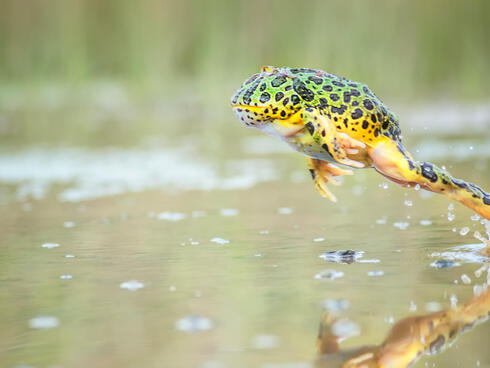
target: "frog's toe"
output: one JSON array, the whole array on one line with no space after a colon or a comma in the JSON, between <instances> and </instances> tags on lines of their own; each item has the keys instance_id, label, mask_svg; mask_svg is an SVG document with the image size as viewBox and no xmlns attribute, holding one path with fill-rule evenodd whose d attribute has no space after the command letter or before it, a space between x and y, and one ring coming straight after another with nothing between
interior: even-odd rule
<instances>
[{"instance_id":1,"label":"frog's toe","mask_svg":"<svg viewBox=\"0 0 490 368\"><path fill-rule=\"evenodd\" d=\"M337 161L341 164L355 168L364 168L365 166L365 164L361 162L353 160L346 158L342 158L344 159L338 159Z\"/></svg>"},{"instance_id":2,"label":"frog's toe","mask_svg":"<svg viewBox=\"0 0 490 368\"><path fill-rule=\"evenodd\" d=\"M328 170L333 176L352 175L354 175L353 174L352 170L344 169L341 168L334 164L328 163L327 166L328 166Z\"/></svg>"},{"instance_id":3,"label":"frog's toe","mask_svg":"<svg viewBox=\"0 0 490 368\"><path fill-rule=\"evenodd\" d=\"M329 189L327 186L325 181L321 180L315 180L315 186L316 190L320 193L320 195L326 198L327 198L333 202L337 202L337 198L335 196Z\"/></svg>"}]
</instances>

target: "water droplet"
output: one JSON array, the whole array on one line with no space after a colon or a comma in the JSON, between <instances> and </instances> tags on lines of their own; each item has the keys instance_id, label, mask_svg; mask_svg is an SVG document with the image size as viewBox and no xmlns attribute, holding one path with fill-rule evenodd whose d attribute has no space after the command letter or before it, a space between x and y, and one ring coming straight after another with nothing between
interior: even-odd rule
<instances>
[{"instance_id":1,"label":"water droplet","mask_svg":"<svg viewBox=\"0 0 490 368\"><path fill-rule=\"evenodd\" d=\"M413 202L410 200L405 200L404 202L405 206L409 206L409 207L413 205Z\"/></svg>"},{"instance_id":2,"label":"water droplet","mask_svg":"<svg viewBox=\"0 0 490 368\"><path fill-rule=\"evenodd\" d=\"M60 244L56 243L46 243L42 244L43 249L44 248L46 248L50 249L55 248L60 246Z\"/></svg>"},{"instance_id":3,"label":"water droplet","mask_svg":"<svg viewBox=\"0 0 490 368\"><path fill-rule=\"evenodd\" d=\"M277 348L279 345L279 339L276 335L272 335L262 334L261 335L257 335L252 338L251 345L252 348L261 350L266 349L270 349Z\"/></svg>"},{"instance_id":4,"label":"water droplet","mask_svg":"<svg viewBox=\"0 0 490 368\"><path fill-rule=\"evenodd\" d=\"M438 302L427 302L425 306L426 311L431 312L436 312L441 310L442 308L441 304Z\"/></svg>"},{"instance_id":5,"label":"water droplet","mask_svg":"<svg viewBox=\"0 0 490 368\"><path fill-rule=\"evenodd\" d=\"M384 274L385 273L381 270L374 270L370 271L366 274L369 276L375 277L379 276L383 276Z\"/></svg>"},{"instance_id":6,"label":"water droplet","mask_svg":"<svg viewBox=\"0 0 490 368\"><path fill-rule=\"evenodd\" d=\"M162 212L157 215L157 219L160 220L170 221L173 222L180 221L186 218L187 216L186 214L177 212L173 212L165 211L167 212Z\"/></svg>"},{"instance_id":7,"label":"water droplet","mask_svg":"<svg viewBox=\"0 0 490 368\"><path fill-rule=\"evenodd\" d=\"M57 317L49 316L39 316L32 318L29 322L29 324L30 328L37 329L49 329L53 328L58 327L60 323L58 318Z\"/></svg>"},{"instance_id":8,"label":"water droplet","mask_svg":"<svg viewBox=\"0 0 490 368\"><path fill-rule=\"evenodd\" d=\"M433 223L429 220L421 220L420 223L423 226L429 226Z\"/></svg>"},{"instance_id":9,"label":"water droplet","mask_svg":"<svg viewBox=\"0 0 490 368\"><path fill-rule=\"evenodd\" d=\"M473 215L469 218L473 221L478 221L480 218L480 216L476 214Z\"/></svg>"},{"instance_id":10,"label":"water droplet","mask_svg":"<svg viewBox=\"0 0 490 368\"><path fill-rule=\"evenodd\" d=\"M447 216L448 221L453 221L455 219L455 215L452 213L448 213Z\"/></svg>"},{"instance_id":11,"label":"water droplet","mask_svg":"<svg viewBox=\"0 0 490 368\"><path fill-rule=\"evenodd\" d=\"M416 184L414 187L414 189L417 191L421 189L419 188L421 188L419 184Z\"/></svg>"},{"instance_id":12,"label":"water droplet","mask_svg":"<svg viewBox=\"0 0 490 368\"><path fill-rule=\"evenodd\" d=\"M70 254L66 254L65 257L66 258L75 258L75 255Z\"/></svg>"},{"instance_id":13,"label":"water droplet","mask_svg":"<svg viewBox=\"0 0 490 368\"><path fill-rule=\"evenodd\" d=\"M458 299L456 295L455 294L451 294L449 299L450 299L451 308L455 308L457 307Z\"/></svg>"},{"instance_id":14,"label":"water droplet","mask_svg":"<svg viewBox=\"0 0 490 368\"><path fill-rule=\"evenodd\" d=\"M140 289L144 287L144 285L143 283L136 280L128 280L130 281L123 282L120 284L120 288L122 289L126 289L130 291L135 291Z\"/></svg>"},{"instance_id":15,"label":"water droplet","mask_svg":"<svg viewBox=\"0 0 490 368\"><path fill-rule=\"evenodd\" d=\"M231 216L235 216L238 215L239 211L237 209L227 208L220 210L220 215L227 217Z\"/></svg>"},{"instance_id":16,"label":"water droplet","mask_svg":"<svg viewBox=\"0 0 490 368\"><path fill-rule=\"evenodd\" d=\"M388 189L389 185L385 182L382 183L378 185L378 186L383 189Z\"/></svg>"},{"instance_id":17,"label":"water droplet","mask_svg":"<svg viewBox=\"0 0 490 368\"><path fill-rule=\"evenodd\" d=\"M417 310L417 307L413 300L410 301L409 310L411 312L413 312Z\"/></svg>"},{"instance_id":18,"label":"water droplet","mask_svg":"<svg viewBox=\"0 0 490 368\"><path fill-rule=\"evenodd\" d=\"M293 213L293 210L291 208L285 207L281 207L279 208L278 209L278 213L282 215L288 215Z\"/></svg>"},{"instance_id":19,"label":"water droplet","mask_svg":"<svg viewBox=\"0 0 490 368\"><path fill-rule=\"evenodd\" d=\"M408 228L410 224L407 222L396 222L392 225L395 227L399 228L401 230L406 230Z\"/></svg>"},{"instance_id":20,"label":"water droplet","mask_svg":"<svg viewBox=\"0 0 490 368\"><path fill-rule=\"evenodd\" d=\"M315 279L328 280L334 280L340 278L342 278L344 275L345 274L341 271L333 270L324 270L324 271L317 273L314 277Z\"/></svg>"},{"instance_id":21,"label":"water droplet","mask_svg":"<svg viewBox=\"0 0 490 368\"><path fill-rule=\"evenodd\" d=\"M450 203L448 206L448 210L450 211L454 210L454 203Z\"/></svg>"},{"instance_id":22,"label":"water droplet","mask_svg":"<svg viewBox=\"0 0 490 368\"><path fill-rule=\"evenodd\" d=\"M342 299L327 299L323 301L322 306L324 309L335 312L347 310L349 308L350 304L348 300Z\"/></svg>"},{"instance_id":23,"label":"water droplet","mask_svg":"<svg viewBox=\"0 0 490 368\"><path fill-rule=\"evenodd\" d=\"M213 328L213 323L210 319L196 315L192 315L185 317L176 321L175 326L176 329L184 332L193 333L208 330Z\"/></svg>"},{"instance_id":24,"label":"water droplet","mask_svg":"<svg viewBox=\"0 0 490 368\"><path fill-rule=\"evenodd\" d=\"M386 224L387 222L387 217L385 216L381 218L376 220L376 223L379 224Z\"/></svg>"},{"instance_id":25,"label":"water droplet","mask_svg":"<svg viewBox=\"0 0 490 368\"><path fill-rule=\"evenodd\" d=\"M76 224L74 223L76 222L68 221L63 223L63 227L67 228L71 228L75 227Z\"/></svg>"},{"instance_id":26,"label":"water droplet","mask_svg":"<svg viewBox=\"0 0 490 368\"><path fill-rule=\"evenodd\" d=\"M260 233L258 234L264 235L269 234L269 230L262 230L258 232Z\"/></svg>"},{"instance_id":27,"label":"water droplet","mask_svg":"<svg viewBox=\"0 0 490 368\"><path fill-rule=\"evenodd\" d=\"M470 230L469 227L464 227L460 230L459 234L462 236L464 236L468 234Z\"/></svg>"},{"instance_id":28,"label":"water droplet","mask_svg":"<svg viewBox=\"0 0 490 368\"><path fill-rule=\"evenodd\" d=\"M346 318L342 318L332 324L331 329L332 334L336 336L340 337L344 339L351 337L360 335L361 330L358 324Z\"/></svg>"},{"instance_id":29,"label":"water droplet","mask_svg":"<svg viewBox=\"0 0 490 368\"><path fill-rule=\"evenodd\" d=\"M313 239L313 242L321 242L325 241L325 238L320 237L318 238Z\"/></svg>"},{"instance_id":30,"label":"water droplet","mask_svg":"<svg viewBox=\"0 0 490 368\"><path fill-rule=\"evenodd\" d=\"M62 275L61 274L60 279L72 279L72 275L65 274L67 275Z\"/></svg>"},{"instance_id":31,"label":"water droplet","mask_svg":"<svg viewBox=\"0 0 490 368\"><path fill-rule=\"evenodd\" d=\"M464 274L462 274L461 277L462 282L465 284L471 284L471 279L468 275Z\"/></svg>"},{"instance_id":32,"label":"water droplet","mask_svg":"<svg viewBox=\"0 0 490 368\"><path fill-rule=\"evenodd\" d=\"M215 237L210 240L210 241L215 243L223 245L225 244L229 244L230 242L231 241L222 238L216 237Z\"/></svg>"}]
</instances>

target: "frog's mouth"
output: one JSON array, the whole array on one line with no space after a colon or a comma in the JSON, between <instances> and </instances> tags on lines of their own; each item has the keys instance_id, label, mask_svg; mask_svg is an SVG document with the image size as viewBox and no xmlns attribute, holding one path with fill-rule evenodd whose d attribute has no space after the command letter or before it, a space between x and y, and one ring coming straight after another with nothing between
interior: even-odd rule
<instances>
[{"instance_id":1,"label":"frog's mouth","mask_svg":"<svg viewBox=\"0 0 490 368\"><path fill-rule=\"evenodd\" d=\"M301 114L299 111L283 118L274 113L270 107L244 105L236 104L232 104L232 108L240 120L244 125L264 131L265 133L285 138L289 137L304 129L301 118Z\"/></svg>"}]
</instances>

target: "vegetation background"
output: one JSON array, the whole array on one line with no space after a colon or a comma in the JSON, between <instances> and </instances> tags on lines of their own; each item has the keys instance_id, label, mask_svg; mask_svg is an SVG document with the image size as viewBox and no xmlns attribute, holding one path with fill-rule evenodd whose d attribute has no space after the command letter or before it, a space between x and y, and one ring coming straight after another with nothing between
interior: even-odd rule
<instances>
[{"instance_id":1,"label":"vegetation background","mask_svg":"<svg viewBox=\"0 0 490 368\"><path fill-rule=\"evenodd\" d=\"M302 2L287 0L256 0L240 1L218 0L69 0L2 0L0 7L0 142L4 144L52 141L78 144L136 142L135 137L183 134L190 125L209 121L224 132L231 116L227 101L240 82L264 65L314 67L367 83L390 107L420 103L431 105L432 101L486 103L490 94L490 51L488 36L490 32L490 3L486 0L451 1L443 0L348 0L310 0Z\"/></svg>"}]
</instances>

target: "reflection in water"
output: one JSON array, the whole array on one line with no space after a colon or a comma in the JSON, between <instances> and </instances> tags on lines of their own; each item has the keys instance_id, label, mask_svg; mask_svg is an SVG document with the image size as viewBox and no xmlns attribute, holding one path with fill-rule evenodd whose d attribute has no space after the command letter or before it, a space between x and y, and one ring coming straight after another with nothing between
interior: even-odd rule
<instances>
[{"instance_id":1,"label":"reflection in water","mask_svg":"<svg viewBox=\"0 0 490 368\"><path fill-rule=\"evenodd\" d=\"M490 314L490 290L487 284L475 289L475 296L465 304L454 308L419 316L407 317L397 322L387 334L381 345L360 347L343 351L339 350L339 343L350 335L337 332L335 326L340 322L346 320L336 316L333 311L325 312L322 318L317 344L320 356L317 360L315 366L319 368L348 367L366 368L377 367L403 368L412 366L423 354L435 354L450 346L459 335L470 330L478 324L487 320ZM485 268L490 272L488 263Z\"/></svg>"}]
</instances>

